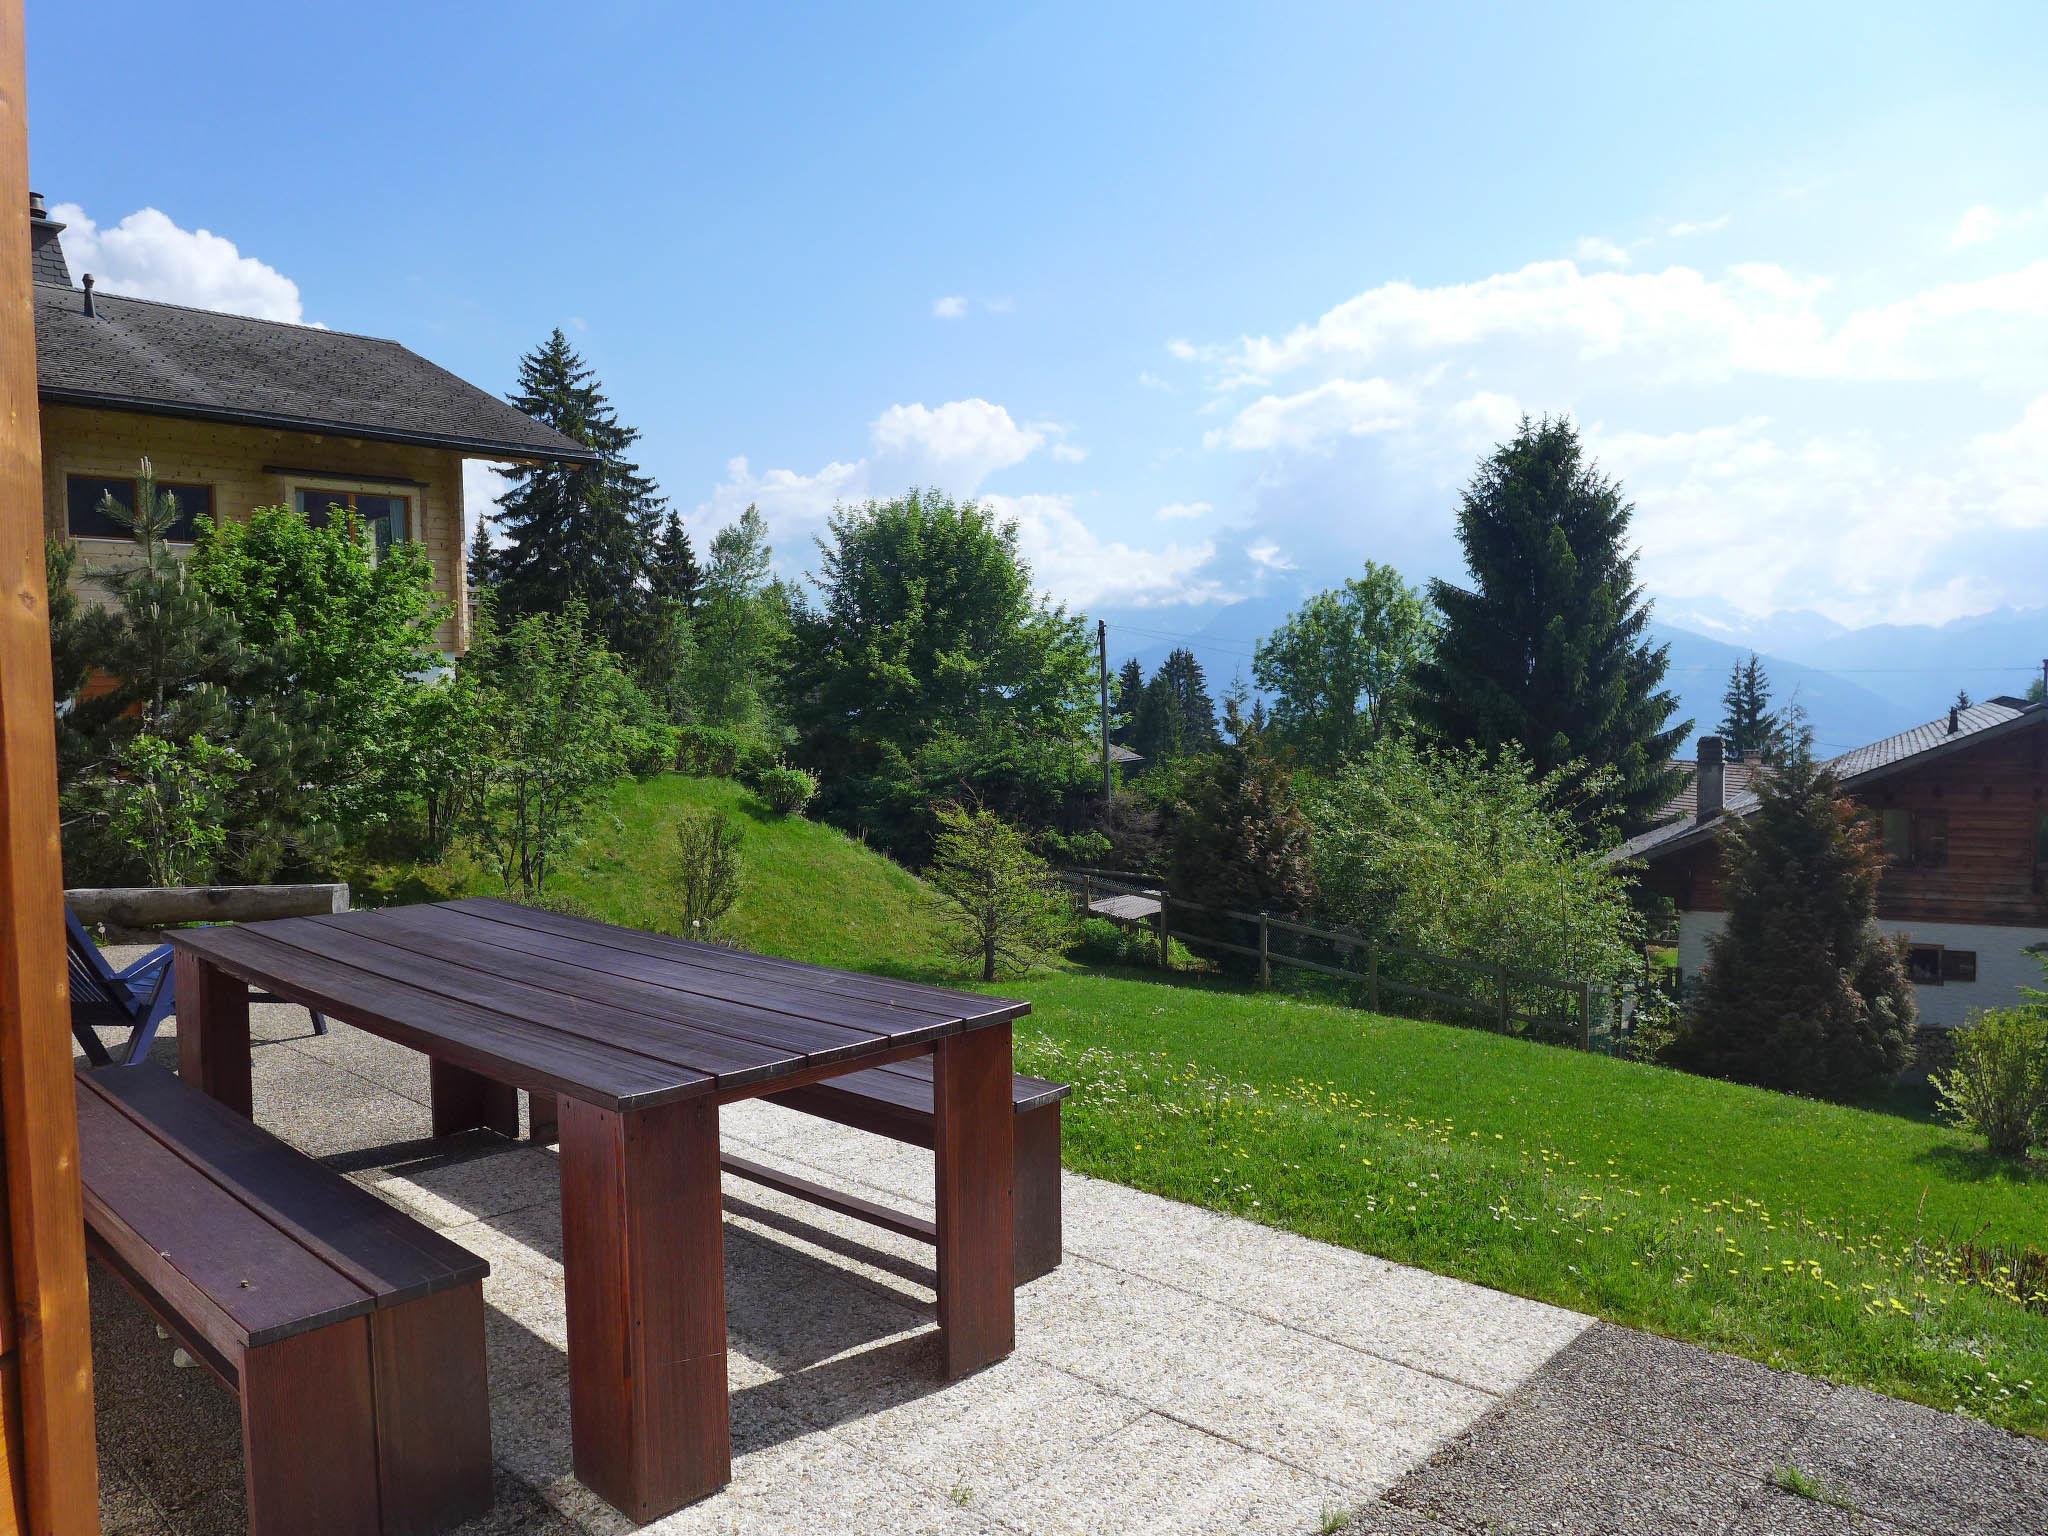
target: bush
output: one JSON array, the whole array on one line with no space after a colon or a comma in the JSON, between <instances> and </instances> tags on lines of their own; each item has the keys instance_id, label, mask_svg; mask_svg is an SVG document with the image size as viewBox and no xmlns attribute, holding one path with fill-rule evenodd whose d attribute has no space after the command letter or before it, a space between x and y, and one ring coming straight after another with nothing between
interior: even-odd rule
<instances>
[{"instance_id":1,"label":"bush","mask_svg":"<svg viewBox=\"0 0 2048 1536\"><path fill-rule=\"evenodd\" d=\"M762 798L776 814L786 816L802 813L817 793L818 781L815 775L803 769L784 764L778 764L761 772L756 779L755 787Z\"/></svg>"},{"instance_id":2,"label":"bush","mask_svg":"<svg viewBox=\"0 0 2048 1536\"><path fill-rule=\"evenodd\" d=\"M770 766L768 752L759 742L740 732L716 726L694 724L677 727L674 763L677 771L693 776L751 781Z\"/></svg>"},{"instance_id":3,"label":"bush","mask_svg":"<svg viewBox=\"0 0 2048 1536\"><path fill-rule=\"evenodd\" d=\"M1294 918L1314 908L1316 887L1310 852L1310 827L1295 803L1285 770L1253 742L1201 759L1202 767L1191 780L1185 810L1175 830L1169 873L1170 896L1208 910L1191 912L1179 918L1193 933L1227 942L1245 942L1228 911L1270 912ZM1218 951L1227 969L1245 970L1252 962L1229 951Z\"/></svg>"},{"instance_id":4,"label":"bush","mask_svg":"<svg viewBox=\"0 0 2048 1536\"><path fill-rule=\"evenodd\" d=\"M676 824L677 862L673 875L673 896L681 930L690 937L705 937L737 901L742 884L739 851L744 836L740 828L720 812L688 809Z\"/></svg>"},{"instance_id":5,"label":"bush","mask_svg":"<svg viewBox=\"0 0 2048 1536\"><path fill-rule=\"evenodd\" d=\"M1157 962L1157 938L1154 932L1139 926L1117 923L1105 918L1089 917L1081 920L1076 940L1069 952L1072 958L1088 964L1108 966L1150 966Z\"/></svg>"},{"instance_id":6,"label":"bush","mask_svg":"<svg viewBox=\"0 0 2048 1536\"><path fill-rule=\"evenodd\" d=\"M1981 1014L1956 1033L1954 1070L1933 1080L1941 1109L1959 1124L1984 1137L1992 1153L2011 1158L2024 1157L2031 1147L2048 1146L2048 1004L2037 1003Z\"/></svg>"},{"instance_id":7,"label":"bush","mask_svg":"<svg viewBox=\"0 0 2048 1536\"><path fill-rule=\"evenodd\" d=\"M994 981L1001 969L1030 970L1061 950L1073 926L1069 902L1047 864L1033 853L1023 833L988 810L944 804L936 809L938 828L934 860L927 877L933 901L947 929L948 948L961 959L977 967L982 981Z\"/></svg>"}]
</instances>

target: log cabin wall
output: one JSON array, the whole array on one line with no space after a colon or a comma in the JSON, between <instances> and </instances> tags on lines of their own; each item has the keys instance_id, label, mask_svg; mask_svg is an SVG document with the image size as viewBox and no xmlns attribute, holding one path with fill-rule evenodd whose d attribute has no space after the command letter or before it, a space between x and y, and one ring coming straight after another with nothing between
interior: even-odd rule
<instances>
[{"instance_id":1,"label":"log cabin wall","mask_svg":"<svg viewBox=\"0 0 2048 1536\"><path fill-rule=\"evenodd\" d=\"M1962 923L2033 927L2048 926L2048 867L2039 858L2040 818L2048 812L2048 715L2037 724L1917 769L1908 769L1865 786L1853 796L1879 823L1885 810L1906 813L1907 826L1946 827L1941 861L1894 860L1879 887L1878 916L1888 921ZM1724 911L1719 849L1707 843L1650 863L1644 878L1650 889L1671 899L1683 911Z\"/></svg>"},{"instance_id":2,"label":"log cabin wall","mask_svg":"<svg viewBox=\"0 0 2048 1536\"><path fill-rule=\"evenodd\" d=\"M149 457L160 483L208 486L217 518L241 520L257 506L290 505L298 487L329 489L364 476L360 488L409 496L435 575L435 588L449 606L437 640L449 654L463 654L469 642L462 456L454 451L67 405L45 405L42 411L43 508L46 531L68 536L68 476L131 478L141 457ZM127 540L89 537L75 540L80 552L75 577L83 594L94 581L135 557Z\"/></svg>"}]
</instances>

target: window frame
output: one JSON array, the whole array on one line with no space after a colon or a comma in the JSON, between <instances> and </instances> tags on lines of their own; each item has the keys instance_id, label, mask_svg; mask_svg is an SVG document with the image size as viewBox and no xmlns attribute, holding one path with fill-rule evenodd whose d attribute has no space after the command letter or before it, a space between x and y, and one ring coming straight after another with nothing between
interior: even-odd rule
<instances>
[{"instance_id":1,"label":"window frame","mask_svg":"<svg viewBox=\"0 0 2048 1536\"><path fill-rule=\"evenodd\" d=\"M1941 986L1946 984L1943 973L1946 948L1944 944L1915 941L1908 937L1907 944L1908 980L1916 986ZM1934 959L1927 976L1920 975L1913 957L1922 952L1932 952Z\"/></svg>"},{"instance_id":2,"label":"window frame","mask_svg":"<svg viewBox=\"0 0 2048 1536\"><path fill-rule=\"evenodd\" d=\"M1938 870L1947 868L1950 842L1949 811L1945 806L1933 807L1883 806L1878 811L1879 836L1888 868Z\"/></svg>"},{"instance_id":3,"label":"window frame","mask_svg":"<svg viewBox=\"0 0 2048 1536\"><path fill-rule=\"evenodd\" d=\"M1943 946L1941 951L1940 966L1942 984L1974 984L1978 979L1978 951L1973 949L1960 949ZM1961 974L1966 969L1968 974Z\"/></svg>"},{"instance_id":4,"label":"window frame","mask_svg":"<svg viewBox=\"0 0 2048 1536\"><path fill-rule=\"evenodd\" d=\"M78 532L73 528L72 485L75 481L93 482L102 485L127 484L130 494L128 506L132 509L140 485L134 473L103 473L66 467L62 472L64 491L64 536L72 542L89 541L102 544L123 544L135 542L130 532ZM158 479L157 491L180 497L181 523L189 532L165 536L163 543L188 548L196 542L196 519L201 516L216 517L216 487L210 481ZM182 493L205 492L206 504L203 511L191 509Z\"/></svg>"},{"instance_id":5,"label":"window frame","mask_svg":"<svg viewBox=\"0 0 2048 1536\"><path fill-rule=\"evenodd\" d=\"M303 516L311 516L300 503L301 496L324 496L329 498L328 505L340 504L357 513L356 499L362 495L402 503L404 530L393 534L391 542L419 542L417 523L420 513L419 499L414 485L399 486L373 480L350 480L337 477L309 478L294 476L289 479L288 504ZM374 560L378 552L374 535L368 522L363 522Z\"/></svg>"}]
</instances>

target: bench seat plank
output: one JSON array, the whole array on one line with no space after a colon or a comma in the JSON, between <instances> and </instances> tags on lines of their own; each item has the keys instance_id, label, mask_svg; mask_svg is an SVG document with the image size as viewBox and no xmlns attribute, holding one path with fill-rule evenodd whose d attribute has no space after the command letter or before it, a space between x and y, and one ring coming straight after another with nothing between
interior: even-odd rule
<instances>
[{"instance_id":1,"label":"bench seat plank","mask_svg":"<svg viewBox=\"0 0 2048 1536\"><path fill-rule=\"evenodd\" d=\"M372 1294L296 1243L279 1241L278 1229L228 1191L195 1173L188 1163L83 1082L77 1094L81 1170L89 1229L133 1273L159 1294L196 1303L195 1325L227 1356L373 1311Z\"/></svg>"},{"instance_id":2,"label":"bench seat plank","mask_svg":"<svg viewBox=\"0 0 2048 1536\"><path fill-rule=\"evenodd\" d=\"M487 1262L265 1132L207 1095L197 1093L166 1072L141 1067L105 1069L86 1078L87 1086L123 1112L172 1152L262 1214L266 1220L363 1289L377 1309L482 1279L488 1272Z\"/></svg>"}]
</instances>

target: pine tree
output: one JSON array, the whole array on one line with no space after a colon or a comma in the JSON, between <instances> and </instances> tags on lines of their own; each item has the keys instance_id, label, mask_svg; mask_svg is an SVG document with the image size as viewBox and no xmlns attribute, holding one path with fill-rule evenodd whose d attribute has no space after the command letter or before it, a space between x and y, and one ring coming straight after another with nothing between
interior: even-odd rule
<instances>
[{"instance_id":1,"label":"pine tree","mask_svg":"<svg viewBox=\"0 0 2048 1536\"><path fill-rule=\"evenodd\" d=\"M1126 659L1119 672L1113 701L1116 713L1110 739L1118 745L1130 746L1134 735L1137 711L1144 692L1145 681L1141 665L1136 657Z\"/></svg>"},{"instance_id":2,"label":"pine tree","mask_svg":"<svg viewBox=\"0 0 2048 1536\"><path fill-rule=\"evenodd\" d=\"M1768 755L1781 744L1784 728L1778 715L1771 707L1771 686L1759 658L1753 651L1745 662L1734 662L1723 700L1723 716L1718 729L1731 756L1747 759Z\"/></svg>"},{"instance_id":3,"label":"pine tree","mask_svg":"<svg viewBox=\"0 0 2048 1536\"><path fill-rule=\"evenodd\" d=\"M1574 763L1582 789L1579 818L1587 833L1640 828L1680 787L1670 756L1693 722L1670 723L1678 702L1664 687L1669 648L1651 643L1647 634L1650 616L1626 542L1633 508L1585 456L1569 420L1524 420L1515 437L1484 460L1463 495L1458 532L1472 582L1470 588L1434 581L1431 594L1443 620L1436 652L1417 669L1417 713L1425 729L1450 748L1470 743L1490 752L1518 742L1539 775Z\"/></svg>"},{"instance_id":4,"label":"pine tree","mask_svg":"<svg viewBox=\"0 0 2048 1536\"><path fill-rule=\"evenodd\" d=\"M1959 688L1957 695L1954 702L1954 707L1959 710L1967 710L1974 707L1974 701L1966 688Z\"/></svg>"},{"instance_id":5,"label":"pine tree","mask_svg":"<svg viewBox=\"0 0 2048 1536\"><path fill-rule=\"evenodd\" d=\"M1720 838L1727 923L1709 944L1710 961L1670 1055L1675 1065L1773 1088L1841 1098L1855 1098L1887 1083L1908 1060L1917 1007L1897 943L1874 925L1875 899L1885 860L1881 845L1830 771L1814 759L1810 732L1802 727L1790 736L1773 773L1753 782L1759 805L1750 816L1730 823Z\"/></svg>"},{"instance_id":6,"label":"pine tree","mask_svg":"<svg viewBox=\"0 0 2048 1536\"><path fill-rule=\"evenodd\" d=\"M490 538L487 513L479 518L469 546L467 557L467 583L472 595L488 588L493 584L496 552Z\"/></svg>"},{"instance_id":7,"label":"pine tree","mask_svg":"<svg viewBox=\"0 0 2048 1536\"><path fill-rule=\"evenodd\" d=\"M626 454L639 437L638 430L622 425L592 372L557 327L547 342L521 360L518 389L508 398L522 411L599 454L596 466L549 463L515 467L507 473L511 482L491 520L507 538L490 562L502 620L509 624L529 614L560 613L580 599L595 633L614 651L630 650L636 611L643 601L658 520L667 502Z\"/></svg>"},{"instance_id":8,"label":"pine tree","mask_svg":"<svg viewBox=\"0 0 2048 1536\"><path fill-rule=\"evenodd\" d=\"M1170 652L1142 693L1132 731L1132 748L1152 762L1214 751L1221 743L1214 702L1208 690L1204 672L1193 652L1183 647Z\"/></svg>"},{"instance_id":9,"label":"pine tree","mask_svg":"<svg viewBox=\"0 0 2048 1536\"><path fill-rule=\"evenodd\" d=\"M679 603L687 614L695 609L703 577L691 541L679 515L671 508L654 546L649 573L650 588L656 600Z\"/></svg>"}]
</instances>

